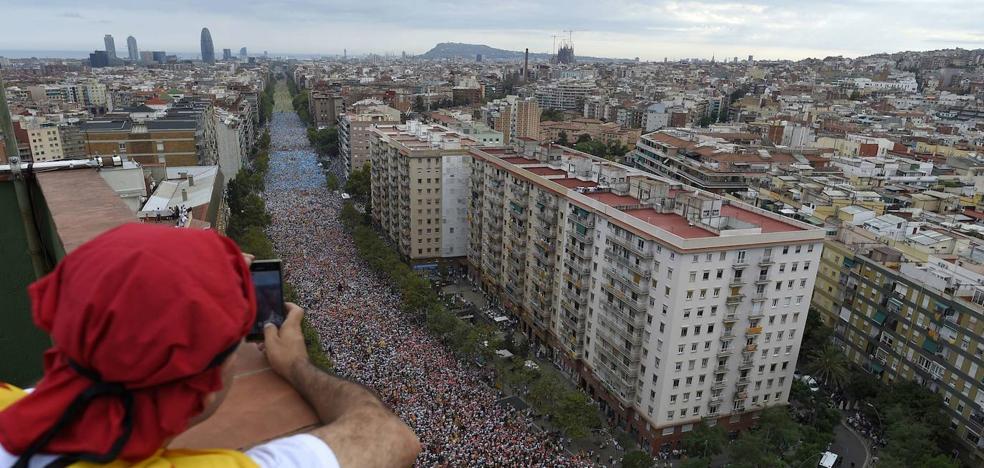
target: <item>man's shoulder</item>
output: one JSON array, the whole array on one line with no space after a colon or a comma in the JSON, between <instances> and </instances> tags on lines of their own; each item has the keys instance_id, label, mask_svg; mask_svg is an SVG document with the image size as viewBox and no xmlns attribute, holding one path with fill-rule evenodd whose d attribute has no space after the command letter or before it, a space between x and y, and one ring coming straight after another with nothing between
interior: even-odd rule
<instances>
[{"instance_id":1,"label":"man's shoulder","mask_svg":"<svg viewBox=\"0 0 984 468\"><path fill-rule=\"evenodd\" d=\"M277 467L296 468L315 466L330 468L339 468L339 463L332 449L322 440L309 434L298 434L292 436L276 439L252 448L246 451L247 455L262 467Z\"/></svg>"}]
</instances>

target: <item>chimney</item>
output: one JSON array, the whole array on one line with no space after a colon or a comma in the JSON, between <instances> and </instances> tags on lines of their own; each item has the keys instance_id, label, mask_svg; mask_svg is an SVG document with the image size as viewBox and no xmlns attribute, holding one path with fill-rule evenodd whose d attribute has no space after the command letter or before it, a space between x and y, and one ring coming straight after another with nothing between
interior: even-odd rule
<instances>
[{"instance_id":1,"label":"chimney","mask_svg":"<svg viewBox=\"0 0 984 468\"><path fill-rule=\"evenodd\" d=\"M528 76L528 66L529 50L527 47L525 50L524 61L523 74L522 83L526 83Z\"/></svg>"},{"instance_id":2,"label":"chimney","mask_svg":"<svg viewBox=\"0 0 984 468\"><path fill-rule=\"evenodd\" d=\"M190 187L195 185L194 180L194 176L190 174L189 174L187 178Z\"/></svg>"},{"instance_id":3,"label":"chimney","mask_svg":"<svg viewBox=\"0 0 984 468\"><path fill-rule=\"evenodd\" d=\"M187 189L182 189L181 191L182 197L182 201L188 201L188 196Z\"/></svg>"}]
</instances>

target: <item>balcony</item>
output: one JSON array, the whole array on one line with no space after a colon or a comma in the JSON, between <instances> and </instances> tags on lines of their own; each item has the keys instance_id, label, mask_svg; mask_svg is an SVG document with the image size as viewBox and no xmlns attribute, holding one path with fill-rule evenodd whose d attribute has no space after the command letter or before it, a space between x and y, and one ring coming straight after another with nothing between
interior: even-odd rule
<instances>
[{"instance_id":1,"label":"balcony","mask_svg":"<svg viewBox=\"0 0 984 468\"><path fill-rule=\"evenodd\" d=\"M749 344L744 347L744 351L747 352L755 352L757 349L757 344Z\"/></svg>"},{"instance_id":2,"label":"balcony","mask_svg":"<svg viewBox=\"0 0 984 468\"><path fill-rule=\"evenodd\" d=\"M749 265L748 261L746 257L738 257L732 265L733 270L734 269L738 269L748 267Z\"/></svg>"},{"instance_id":3,"label":"balcony","mask_svg":"<svg viewBox=\"0 0 984 468\"><path fill-rule=\"evenodd\" d=\"M588 215L575 214L574 216L570 218L572 222L580 225L585 228L589 229L593 229L595 225L594 219Z\"/></svg>"},{"instance_id":4,"label":"balcony","mask_svg":"<svg viewBox=\"0 0 984 468\"><path fill-rule=\"evenodd\" d=\"M763 330L761 326L754 326L746 329L745 333L747 334L745 335L757 335L761 334Z\"/></svg>"},{"instance_id":5,"label":"balcony","mask_svg":"<svg viewBox=\"0 0 984 468\"><path fill-rule=\"evenodd\" d=\"M746 386L750 383L750 379L746 374L745 376L738 377L740 378L736 382L738 386Z\"/></svg>"},{"instance_id":6,"label":"balcony","mask_svg":"<svg viewBox=\"0 0 984 468\"><path fill-rule=\"evenodd\" d=\"M736 314L732 313L728 313L723 315L722 316L722 322L726 324L732 324L736 322L737 318Z\"/></svg>"},{"instance_id":7,"label":"balcony","mask_svg":"<svg viewBox=\"0 0 984 468\"><path fill-rule=\"evenodd\" d=\"M767 275L760 275L756 280L756 284L767 284L771 281L770 280Z\"/></svg>"},{"instance_id":8,"label":"balcony","mask_svg":"<svg viewBox=\"0 0 984 468\"><path fill-rule=\"evenodd\" d=\"M553 263L553 257L548 254L544 253L544 251L540 249L533 249L532 252L533 257L539 261L544 264L548 264L549 265Z\"/></svg>"},{"instance_id":9,"label":"balcony","mask_svg":"<svg viewBox=\"0 0 984 468\"><path fill-rule=\"evenodd\" d=\"M590 275L591 263L587 261L579 261L568 261L567 264L576 272L580 275Z\"/></svg>"},{"instance_id":10,"label":"balcony","mask_svg":"<svg viewBox=\"0 0 984 468\"><path fill-rule=\"evenodd\" d=\"M744 400L748 398L747 392L742 391L740 392L736 392L734 396L736 400Z\"/></svg>"},{"instance_id":11,"label":"balcony","mask_svg":"<svg viewBox=\"0 0 984 468\"><path fill-rule=\"evenodd\" d=\"M757 311L753 311L748 314L748 319L751 320L759 320L763 318L764 314L761 310Z\"/></svg>"},{"instance_id":12,"label":"balcony","mask_svg":"<svg viewBox=\"0 0 984 468\"><path fill-rule=\"evenodd\" d=\"M744 297L744 294L735 294L729 295L726 299L726 304L731 305L735 305L740 304Z\"/></svg>"},{"instance_id":13,"label":"balcony","mask_svg":"<svg viewBox=\"0 0 984 468\"><path fill-rule=\"evenodd\" d=\"M760 260L758 264L759 266L764 267L768 267L774 264L774 260L772 256L770 255L771 256L766 256L761 259Z\"/></svg>"},{"instance_id":14,"label":"balcony","mask_svg":"<svg viewBox=\"0 0 984 468\"><path fill-rule=\"evenodd\" d=\"M725 388L726 384L726 380L719 380L721 381L717 381L713 382L710 388L713 390L722 390Z\"/></svg>"},{"instance_id":15,"label":"balcony","mask_svg":"<svg viewBox=\"0 0 984 468\"><path fill-rule=\"evenodd\" d=\"M751 299L754 302L762 302L767 300L768 299L765 293L761 293L757 292L752 294Z\"/></svg>"},{"instance_id":16,"label":"balcony","mask_svg":"<svg viewBox=\"0 0 984 468\"><path fill-rule=\"evenodd\" d=\"M610 248L605 250L605 254L630 271L646 281L651 277L651 271L642 265L639 265L625 257L617 254Z\"/></svg>"},{"instance_id":17,"label":"balcony","mask_svg":"<svg viewBox=\"0 0 984 468\"><path fill-rule=\"evenodd\" d=\"M556 233L554 230L554 224L539 223L534 224L534 230L544 238L552 239L556 237Z\"/></svg>"},{"instance_id":18,"label":"balcony","mask_svg":"<svg viewBox=\"0 0 984 468\"><path fill-rule=\"evenodd\" d=\"M575 292L575 289L563 288L563 293L564 297L571 301L571 302L575 304L579 304L586 303L587 300L586 295L583 291L579 294Z\"/></svg>"},{"instance_id":19,"label":"balcony","mask_svg":"<svg viewBox=\"0 0 984 468\"><path fill-rule=\"evenodd\" d=\"M631 240L615 235L608 235L607 240L611 243L620 246L631 253L644 260L648 260L653 258L653 254L647 251L643 248L639 248L637 244Z\"/></svg>"},{"instance_id":20,"label":"balcony","mask_svg":"<svg viewBox=\"0 0 984 468\"><path fill-rule=\"evenodd\" d=\"M605 302L602 305L603 310L612 316L617 318L626 324L630 324L636 328L641 328L641 319L644 315L644 311L640 312L634 308L631 309L637 313L634 317L628 310L620 309L611 303Z\"/></svg>"},{"instance_id":21,"label":"balcony","mask_svg":"<svg viewBox=\"0 0 984 468\"><path fill-rule=\"evenodd\" d=\"M585 244L585 245L589 245L593 244L594 238L587 231L584 233L579 233L577 229L571 230L571 237Z\"/></svg>"},{"instance_id":22,"label":"balcony","mask_svg":"<svg viewBox=\"0 0 984 468\"><path fill-rule=\"evenodd\" d=\"M572 247L565 251L568 252L581 259L590 259L591 255L590 249L580 249Z\"/></svg>"},{"instance_id":23,"label":"balcony","mask_svg":"<svg viewBox=\"0 0 984 468\"><path fill-rule=\"evenodd\" d=\"M753 367L753 361L749 359L748 359L740 361L739 366L738 365L739 370L747 370Z\"/></svg>"},{"instance_id":24,"label":"balcony","mask_svg":"<svg viewBox=\"0 0 984 468\"><path fill-rule=\"evenodd\" d=\"M729 283L729 288L740 288L744 286L746 281L742 278L733 278Z\"/></svg>"},{"instance_id":25,"label":"balcony","mask_svg":"<svg viewBox=\"0 0 984 468\"><path fill-rule=\"evenodd\" d=\"M734 339L735 335L733 331L734 330L728 329L724 331L723 331L719 337L720 340L725 341L729 340Z\"/></svg>"},{"instance_id":26,"label":"balcony","mask_svg":"<svg viewBox=\"0 0 984 468\"><path fill-rule=\"evenodd\" d=\"M633 281L625 277L616 270L611 268L604 269L605 274L626 287L629 291L636 293L641 298L648 296L648 284L644 283L640 284Z\"/></svg>"},{"instance_id":27,"label":"balcony","mask_svg":"<svg viewBox=\"0 0 984 468\"><path fill-rule=\"evenodd\" d=\"M719 358L727 357L731 355L733 351L731 348L724 348L726 349L721 349L717 352L716 356Z\"/></svg>"}]
</instances>

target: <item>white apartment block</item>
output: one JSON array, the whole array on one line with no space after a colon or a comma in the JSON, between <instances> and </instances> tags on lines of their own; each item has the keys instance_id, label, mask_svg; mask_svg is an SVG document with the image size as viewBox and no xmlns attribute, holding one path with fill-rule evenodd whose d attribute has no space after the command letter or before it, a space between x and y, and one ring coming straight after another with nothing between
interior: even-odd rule
<instances>
[{"instance_id":1,"label":"white apartment block","mask_svg":"<svg viewBox=\"0 0 984 468\"><path fill-rule=\"evenodd\" d=\"M787 403L822 248L823 230L631 168L563 148L528 146L515 151L498 148L472 148L469 263L470 271L486 291L501 295L504 305L521 318L521 328L535 342L550 349L556 361L601 403L611 417L655 451L672 446L701 420L736 430L751 425L758 409Z\"/></svg>"},{"instance_id":2,"label":"white apartment block","mask_svg":"<svg viewBox=\"0 0 984 468\"><path fill-rule=\"evenodd\" d=\"M465 256L468 243L467 201L471 198L469 182L471 158L467 148L476 145L474 141L439 125L427 125L411 120L405 125L380 125L373 128L370 137L372 217L397 244L401 253L415 263L435 261L439 259Z\"/></svg>"},{"instance_id":3,"label":"white apartment block","mask_svg":"<svg viewBox=\"0 0 984 468\"><path fill-rule=\"evenodd\" d=\"M562 80L536 87L534 95L541 108L550 109L575 110L582 110L587 97L595 92L596 86L593 81Z\"/></svg>"}]
</instances>

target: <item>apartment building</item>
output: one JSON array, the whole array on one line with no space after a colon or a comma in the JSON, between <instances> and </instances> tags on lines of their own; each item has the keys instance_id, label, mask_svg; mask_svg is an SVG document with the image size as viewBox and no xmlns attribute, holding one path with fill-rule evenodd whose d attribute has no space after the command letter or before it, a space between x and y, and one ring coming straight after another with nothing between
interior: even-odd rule
<instances>
[{"instance_id":1,"label":"apartment building","mask_svg":"<svg viewBox=\"0 0 984 468\"><path fill-rule=\"evenodd\" d=\"M339 117L344 111L343 97L338 93L315 90L311 90L309 97L309 113L312 120L312 124L319 128L326 127L334 127L337 123Z\"/></svg>"},{"instance_id":2,"label":"apartment building","mask_svg":"<svg viewBox=\"0 0 984 468\"><path fill-rule=\"evenodd\" d=\"M585 101L588 96L594 93L597 88L594 81L562 80L554 81L537 87L534 93L535 97L541 108L581 111L583 110Z\"/></svg>"},{"instance_id":3,"label":"apartment building","mask_svg":"<svg viewBox=\"0 0 984 468\"><path fill-rule=\"evenodd\" d=\"M168 120L150 121L139 124L127 119L118 120L94 120L81 123L81 129L86 139L86 152L91 155L111 155L116 154L125 155L137 162L146 165L166 164L186 166L199 164L199 158L196 137L197 125L192 121L172 121Z\"/></svg>"},{"instance_id":4,"label":"apartment building","mask_svg":"<svg viewBox=\"0 0 984 468\"><path fill-rule=\"evenodd\" d=\"M219 165L219 154L216 133L216 109L207 100L184 99L173 103L162 118L139 121L126 117L119 117L81 122L80 129L85 138L86 152L91 155L107 155L116 154L125 155L144 165L166 164L172 166Z\"/></svg>"},{"instance_id":5,"label":"apartment building","mask_svg":"<svg viewBox=\"0 0 984 468\"><path fill-rule=\"evenodd\" d=\"M524 138L531 139L540 139L540 117L542 113L541 107L535 99L529 98L522 98L510 95L502 99L498 99L488 103L481 108L481 112L484 123L493 129L502 133L502 144L508 144L515 140Z\"/></svg>"},{"instance_id":6,"label":"apartment building","mask_svg":"<svg viewBox=\"0 0 984 468\"><path fill-rule=\"evenodd\" d=\"M979 464L984 463L984 288L984 265L965 257L927 255L920 260L903 251L879 243L855 228L840 230L837 239L825 241L812 305L834 332L833 341L843 348L849 359L886 383L902 380L914 381L941 395L952 427L956 434L972 451Z\"/></svg>"},{"instance_id":7,"label":"apartment building","mask_svg":"<svg viewBox=\"0 0 984 468\"><path fill-rule=\"evenodd\" d=\"M586 390L594 396L617 423L655 451L675 446L686 432L702 421L736 430L751 425L759 409L787 403L822 248L824 230L641 171L561 147L528 145L507 148L471 148L471 195L468 209L469 235L467 258L470 275L521 319L520 329L539 345Z\"/></svg>"},{"instance_id":8,"label":"apartment building","mask_svg":"<svg viewBox=\"0 0 984 468\"><path fill-rule=\"evenodd\" d=\"M401 122L401 112L378 101L372 103L356 103L341 116L338 121L338 137L339 153L345 164L346 174L351 174L352 168L359 169L370 160L370 133L374 125L395 125Z\"/></svg>"},{"instance_id":9,"label":"apartment building","mask_svg":"<svg viewBox=\"0 0 984 468\"><path fill-rule=\"evenodd\" d=\"M641 135L641 129L625 129L614 123L586 118L581 118L568 121L552 122L542 122L539 140L545 142L554 142L560 139L562 133L567 136L568 141L572 144L582 135L588 135L592 140L599 141L609 144L615 143L630 147L634 147Z\"/></svg>"},{"instance_id":10,"label":"apartment building","mask_svg":"<svg viewBox=\"0 0 984 468\"><path fill-rule=\"evenodd\" d=\"M746 191L751 186L759 185L770 176L771 169L784 169L798 166L817 169L825 166L827 162L820 150L809 148L788 149L771 147L739 146L713 134L688 131L681 129L667 129L644 135L640 138L634 151L627 156L636 167L677 180L701 189L717 193L734 193Z\"/></svg>"},{"instance_id":11,"label":"apartment building","mask_svg":"<svg viewBox=\"0 0 984 468\"><path fill-rule=\"evenodd\" d=\"M471 192L469 187L470 161L468 150L475 142L442 126L411 121L404 125L379 125L371 129L370 139L372 215L374 220L398 246L399 252L415 263L426 263L438 260L465 256L468 243L467 207Z\"/></svg>"},{"instance_id":12,"label":"apartment building","mask_svg":"<svg viewBox=\"0 0 984 468\"><path fill-rule=\"evenodd\" d=\"M21 120L21 125L27 133L32 158L34 162L40 162L60 160L65 158L60 132L57 125L37 118L29 118Z\"/></svg>"}]
</instances>

